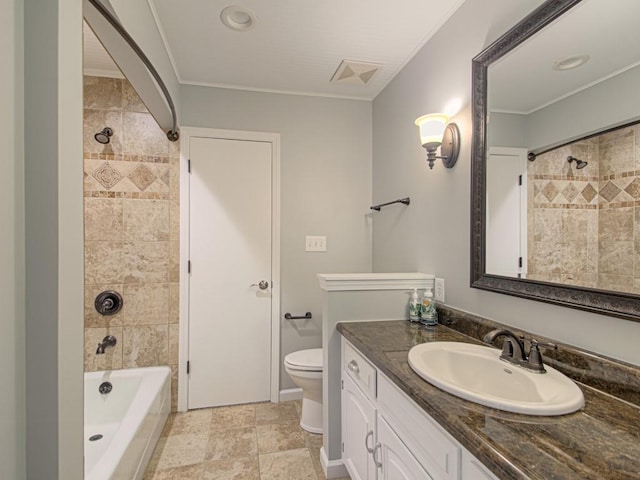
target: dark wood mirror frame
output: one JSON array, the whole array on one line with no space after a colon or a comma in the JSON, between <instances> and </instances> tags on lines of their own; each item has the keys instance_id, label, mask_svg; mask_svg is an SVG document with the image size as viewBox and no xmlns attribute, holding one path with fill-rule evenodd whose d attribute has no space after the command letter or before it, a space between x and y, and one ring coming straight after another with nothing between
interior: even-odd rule
<instances>
[{"instance_id":1,"label":"dark wood mirror frame","mask_svg":"<svg viewBox=\"0 0 640 480\"><path fill-rule=\"evenodd\" d=\"M493 63L583 0L548 0L473 59L472 68L472 117L473 123L471 189L471 287L578 309L640 322L640 296L628 293L608 291L493 275L486 273L486 160L487 76L488 67Z\"/></svg>"}]
</instances>

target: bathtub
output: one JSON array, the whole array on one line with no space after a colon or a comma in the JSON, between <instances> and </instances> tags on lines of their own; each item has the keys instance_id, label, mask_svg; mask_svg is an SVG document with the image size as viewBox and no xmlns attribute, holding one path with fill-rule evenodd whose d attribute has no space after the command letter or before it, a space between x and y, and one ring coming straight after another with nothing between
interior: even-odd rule
<instances>
[{"instance_id":1,"label":"bathtub","mask_svg":"<svg viewBox=\"0 0 640 480\"><path fill-rule=\"evenodd\" d=\"M84 373L84 471L86 480L138 480L142 478L170 411L170 384L171 374L169 366L128 369ZM105 381L113 384L110 393L100 393L99 388Z\"/></svg>"}]
</instances>

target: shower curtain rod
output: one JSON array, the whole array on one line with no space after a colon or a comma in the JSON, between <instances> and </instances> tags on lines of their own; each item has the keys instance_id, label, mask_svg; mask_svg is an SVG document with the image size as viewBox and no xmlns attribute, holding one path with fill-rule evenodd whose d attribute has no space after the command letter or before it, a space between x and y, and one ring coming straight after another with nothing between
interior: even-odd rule
<instances>
[{"instance_id":1,"label":"shower curtain rod","mask_svg":"<svg viewBox=\"0 0 640 480\"><path fill-rule=\"evenodd\" d=\"M179 131L177 125L177 117L175 107L169 92L167 88L159 74L143 51L125 29L116 17L102 4L100 0L88 0L96 9L114 28L129 45L137 55L151 74L162 91L171 110L173 126L166 134L168 139L173 142L179 140Z\"/></svg>"}]
</instances>

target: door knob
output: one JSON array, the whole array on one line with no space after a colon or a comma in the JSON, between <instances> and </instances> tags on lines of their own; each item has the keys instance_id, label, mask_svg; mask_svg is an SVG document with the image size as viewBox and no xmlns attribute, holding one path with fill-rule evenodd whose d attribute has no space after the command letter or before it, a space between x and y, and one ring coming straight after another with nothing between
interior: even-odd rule
<instances>
[{"instance_id":1,"label":"door knob","mask_svg":"<svg viewBox=\"0 0 640 480\"><path fill-rule=\"evenodd\" d=\"M258 283L252 283L250 286L250 287L257 286L262 290L266 290L269 286L269 282L265 280L262 280Z\"/></svg>"}]
</instances>

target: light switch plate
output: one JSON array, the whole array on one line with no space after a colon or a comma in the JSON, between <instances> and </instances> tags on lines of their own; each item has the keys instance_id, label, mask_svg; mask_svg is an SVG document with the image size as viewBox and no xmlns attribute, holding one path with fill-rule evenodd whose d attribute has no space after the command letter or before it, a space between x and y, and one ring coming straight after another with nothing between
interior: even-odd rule
<instances>
[{"instance_id":1,"label":"light switch plate","mask_svg":"<svg viewBox=\"0 0 640 480\"><path fill-rule=\"evenodd\" d=\"M326 252L326 236L306 236L306 246L305 251L312 252Z\"/></svg>"},{"instance_id":2,"label":"light switch plate","mask_svg":"<svg viewBox=\"0 0 640 480\"><path fill-rule=\"evenodd\" d=\"M435 287L434 298L436 302L440 302L444 303L445 301L445 283L444 279L439 278L435 278Z\"/></svg>"}]
</instances>

